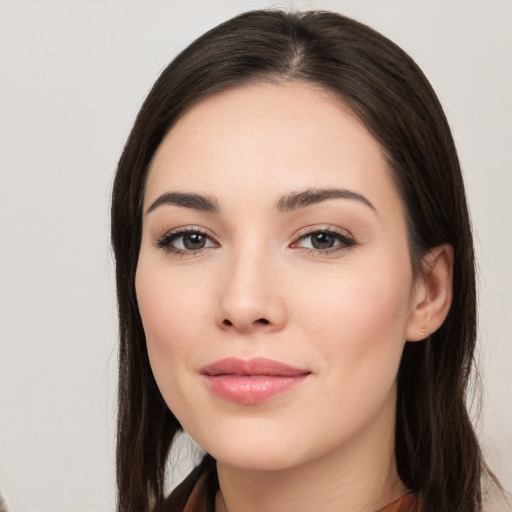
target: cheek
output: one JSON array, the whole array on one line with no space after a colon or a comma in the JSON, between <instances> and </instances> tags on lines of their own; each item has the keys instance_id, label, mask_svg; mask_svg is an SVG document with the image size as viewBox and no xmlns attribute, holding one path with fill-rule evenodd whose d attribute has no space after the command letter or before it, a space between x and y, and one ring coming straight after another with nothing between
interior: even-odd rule
<instances>
[{"instance_id":1,"label":"cheek","mask_svg":"<svg viewBox=\"0 0 512 512\"><path fill-rule=\"evenodd\" d=\"M197 344L202 337L198 335L205 324L206 313L210 309L205 295L198 292L199 283L190 282L190 274L185 278L186 273L173 273L153 262L147 262L141 257L136 276L136 288L138 304L143 323L150 363L156 380L169 406L173 408L171 401L183 395L180 385L182 381L179 377L189 366L198 349Z\"/></svg>"},{"instance_id":2,"label":"cheek","mask_svg":"<svg viewBox=\"0 0 512 512\"><path fill-rule=\"evenodd\" d=\"M198 289L199 283L190 282L190 274L183 272L170 272L169 269L161 268L158 263L147 261L141 256L136 275L136 290L139 309L142 317L148 345L160 343L166 344L179 344L189 331L197 330L202 321L201 314L204 310L199 304L206 298Z\"/></svg>"},{"instance_id":3,"label":"cheek","mask_svg":"<svg viewBox=\"0 0 512 512\"><path fill-rule=\"evenodd\" d=\"M403 271L409 267L407 261L402 265L400 260L392 260L388 257L380 260L380 265L353 265L342 268L328 276L317 276L309 282L302 284L301 288L311 290L306 294L296 289L298 319L302 324L302 329L309 331L311 340L316 340L317 349L330 357L323 359L332 362L333 372L335 367L342 369L347 381L356 373L364 374L373 372L383 377L387 371L386 379L394 380L406 337L406 330L409 313L412 281L412 271ZM352 379L354 383L360 379Z\"/></svg>"},{"instance_id":4,"label":"cheek","mask_svg":"<svg viewBox=\"0 0 512 512\"><path fill-rule=\"evenodd\" d=\"M297 290L295 294L297 301L301 308L312 312L309 316L318 318L319 328L325 322L325 318L333 314L333 319L343 317L344 323L340 327L344 329L358 328L365 328L358 321L364 319L369 328L373 324L380 325L393 318L407 316L411 292L412 280L412 273L393 268L397 265L387 265L382 261L379 269L368 265L355 265L322 275L316 274L307 277L301 281L302 294Z\"/></svg>"},{"instance_id":5,"label":"cheek","mask_svg":"<svg viewBox=\"0 0 512 512\"><path fill-rule=\"evenodd\" d=\"M136 274L136 288L138 304L143 323L149 360L154 377L166 404L183 426L201 423L194 397L199 396L201 391L198 379L189 379L196 369L194 363L197 353L204 349L200 341L208 338L204 330L207 311L211 310L206 294L199 291L200 282L194 282L193 273L181 272L171 272L167 265L141 257Z\"/></svg>"},{"instance_id":6,"label":"cheek","mask_svg":"<svg viewBox=\"0 0 512 512\"><path fill-rule=\"evenodd\" d=\"M308 412L312 417L325 418L326 411L352 411L342 419L332 419L334 427L325 434L325 443L342 435L352 435L378 415L384 406L392 408L395 391L395 382L405 341L405 333L408 315L411 278L408 273L390 271L384 272L382 268L374 271L366 266L359 270L352 266L349 272L341 272L325 280L315 279L314 286L308 286L313 292L301 296L296 316L301 323L300 330L308 333L309 342L314 351L314 361L318 362L318 373L324 377L321 381L322 390L317 395L324 397L323 401L317 400L314 406L315 414Z\"/></svg>"}]
</instances>

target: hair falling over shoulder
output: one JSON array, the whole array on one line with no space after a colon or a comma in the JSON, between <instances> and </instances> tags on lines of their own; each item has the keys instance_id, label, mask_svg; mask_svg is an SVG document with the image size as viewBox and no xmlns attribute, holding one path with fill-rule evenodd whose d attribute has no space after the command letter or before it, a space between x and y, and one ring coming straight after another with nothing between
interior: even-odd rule
<instances>
[{"instance_id":1,"label":"hair falling over shoulder","mask_svg":"<svg viewBox=\"0 0 512 512\"><path fill-rule=\"evenodd\" d=\"M466 403L467 388L472 383L477 313L473 242L461 171L451 132L438 99L421 70L405 52L378 32L352 19L331 12L286 12L270 10L244 13L214 28L191 44L169 64L153 86L138 115L119 162L113 188L111 233L115 257L120 332L117 455L118 512L160 510L164 503L165 468L171 445L181 427L159 393L150 367L134 283L141 237L142 201L149 164L165 135L190 106L212 93L250 82L294 80L318 84L340 97L381 144L406 210L412 263L417 269L422 255L431 248L447 242L454 249L453 299L451 309L442 327L423 342L407 343L399 369L395 452L400 479L423 501L423 512L482 512L481 478L485 467Z\"/></svg>"}]
</instances>

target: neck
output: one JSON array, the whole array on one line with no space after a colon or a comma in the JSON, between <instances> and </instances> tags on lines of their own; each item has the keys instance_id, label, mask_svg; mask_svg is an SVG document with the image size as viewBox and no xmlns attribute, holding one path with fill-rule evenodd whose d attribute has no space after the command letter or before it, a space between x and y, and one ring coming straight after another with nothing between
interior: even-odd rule
<instances>
[{"instance_id":1,"label":"neck","mask_svg":"<svg viewBox=\"0 0 512 512\"><path fill-rule=\"evenodd\" d=\"M315 459L290 468L275 470L247 469L217 462L220 489L216 501L216 512L288 512L300 510L314 510L318 512L375 512L402 496L407 491L398 476L394 454L394 421L390 421L389 414L385 414L386 418L372 423L370 427L360 432L346 444Z\"/></svg>"}]
</instances>

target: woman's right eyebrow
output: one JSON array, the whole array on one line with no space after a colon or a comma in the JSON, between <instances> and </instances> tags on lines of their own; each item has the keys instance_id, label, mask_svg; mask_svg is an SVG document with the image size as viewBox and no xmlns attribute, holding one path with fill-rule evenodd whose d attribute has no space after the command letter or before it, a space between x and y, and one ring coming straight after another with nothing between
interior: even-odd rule
<instances>
[{"instance_id":1,"label":"woman's right eyebrow","mask_svg":"<svg viewBox=\"0 0 512 512\"><path fill-rule=\"evenodd\" d=\"M167 192L158 197L148 208L145 213L148 214L161 205L175 205L198 210L213 213L219 213L220 211L217 199L194 193L171 192Z\"/></svg>"}]
</instances>

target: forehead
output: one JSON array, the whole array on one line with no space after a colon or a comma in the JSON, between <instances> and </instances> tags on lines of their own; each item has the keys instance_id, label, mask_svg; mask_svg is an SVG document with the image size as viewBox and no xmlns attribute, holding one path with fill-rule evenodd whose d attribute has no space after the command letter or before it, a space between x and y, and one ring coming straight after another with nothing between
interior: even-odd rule
<instances>
[{"instance_id":1,"label":"forehead","mask_svg":"<svg viewBox=\"0 0 512 512\"><path fill-rule=\"evenodd\" d=\"M145 203L168 189L188 192L192 190L222 198L229 195L255 200L260 196L271 197L297 189L316 187L343 187L381 197L384 202L397 199L386 160L379 144L347 106L331 93L317 86L295 82L286 82L281 84L267 83L242 86L215 94L197 103L177 122L164 139L153 159L147 183Z\"/></svg>"}]
</instances>

